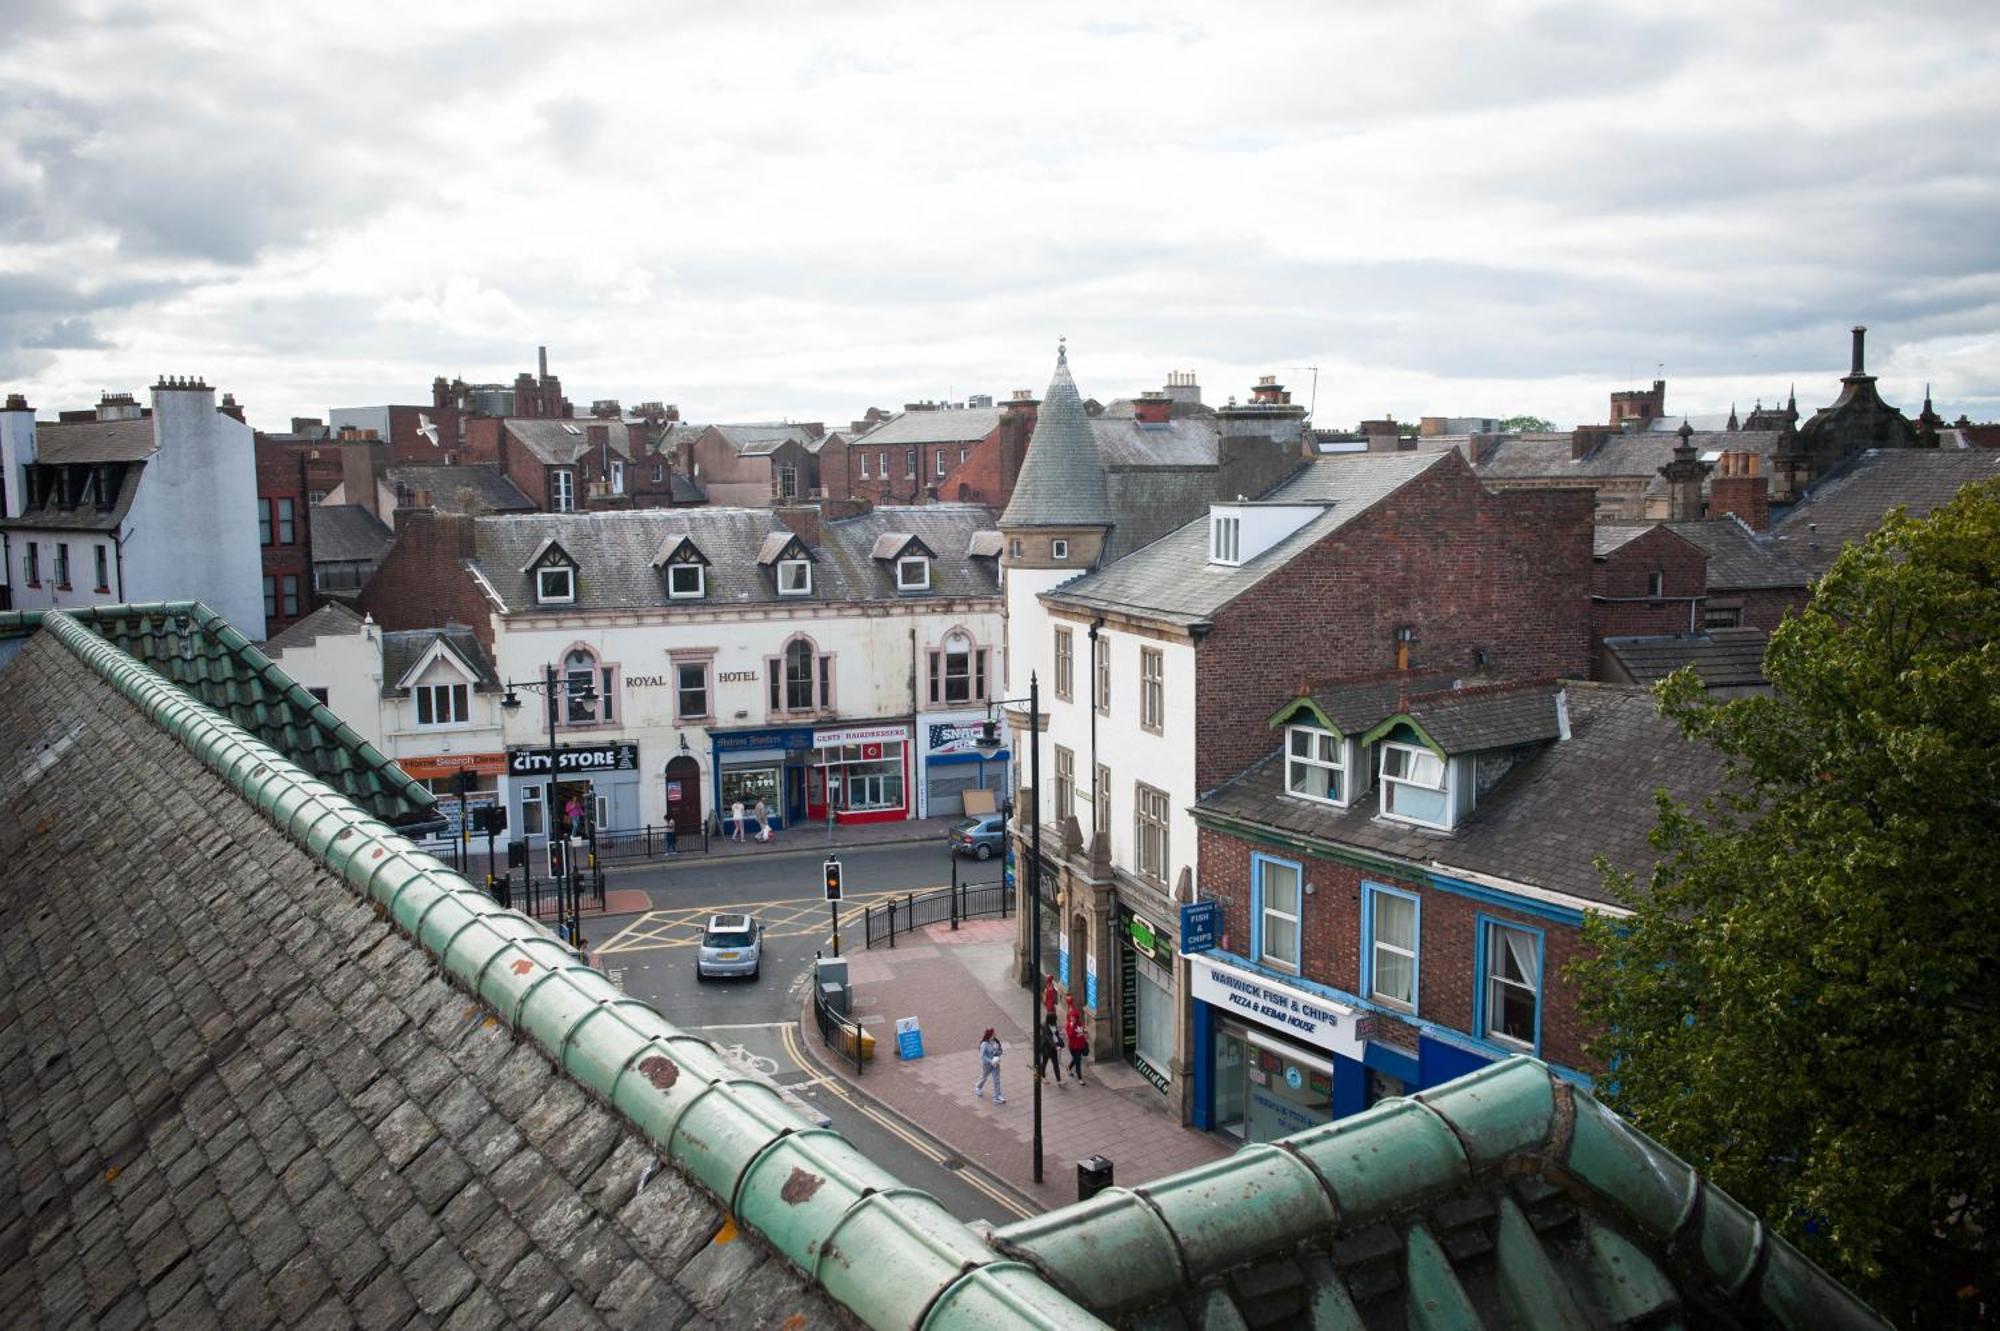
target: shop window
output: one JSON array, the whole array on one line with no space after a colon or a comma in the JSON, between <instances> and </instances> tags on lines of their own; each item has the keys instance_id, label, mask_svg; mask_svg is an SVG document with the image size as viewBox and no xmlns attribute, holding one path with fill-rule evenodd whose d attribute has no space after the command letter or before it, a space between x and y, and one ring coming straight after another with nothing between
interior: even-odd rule
<instances>
[{"instance_id":1,"label":"shop window","mask_svg":"<svg viewBox=\"0 0 2000 1331\"><path fill-rule=\"evenodd\" d=\"M1273 858L1253 854L1252 891L1253 950L1260 962L1296 973L1300 970L1301 898L1301 865Z\"/></svg>"},{"instance_id":2,"label":"shop window","mask_svg":"<svg viewBox=\"0 0 2000 1331\"><path fill-rule=\"evenodd\" d=\"M966 634L955 632L946 638L943 649L930 652L929 700L933 704L950 704L983 701L987 696L987 649L975 647Z\"/></svg>"},{"instance_id":3,"label":"shop window","mask_svg":"<svg viewBox=\"0 0 2000 1331\"><path fill-rule=\"evenodd\" d=\"M822 750L822 761L840 771L843 808L855 812L899 809L904 806L903 768L904 764L904 745L899 741L885 741L878 744L853 744ZM868 756L871 749L877 756Z\"/></svg>"},{"instance_id":4,"label":"shop window","mask_svg":"<svg viewBox=\"0 0 2000 1331\"><path fill-rule=\"evenodd\" d=\"M1502 923L1481 917L1482 943L1479 965L1483 977L1480 987L1480 1030L1487 1038L1531 1051L1538 1046L1540 1013L1542 933L1538 930Z\"/></svg>"},{"instance_id":5,"label":"shop window","mask_svg":"<svg viewBox=\"0 0 2000 1331\"><path fill-rule=\"evenodd\" d=\"M725 811L729 810L737 803L741 803L747 811L753 811L759 799L764 802L768 811L775 814L782 810L779 801L780 773L778 768L748 768L744 769L725 769L720 776L721 803Z\"/></svg>"},{"instance_id":6,"label":"shop window","mask_svg":"<svg viewBox=\"0 0 2000 1331\"><path fill-rule=\"evenodd\" d=\"M1372 884L1363 884L1363 992L1373 1000L1415 1012L1417 1007L1420 898Z\"/></svg>"}]
</instances>

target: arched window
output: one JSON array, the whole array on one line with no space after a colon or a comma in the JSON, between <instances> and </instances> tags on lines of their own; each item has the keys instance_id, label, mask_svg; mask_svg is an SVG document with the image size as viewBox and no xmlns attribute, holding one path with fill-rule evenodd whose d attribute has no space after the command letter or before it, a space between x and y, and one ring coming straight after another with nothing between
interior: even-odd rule
<instances>
[{"instance_id":1,"label":"arched window","mask_svg":"<svg viewBox=\"0 0 2000 1331\"><path fill-rule=\"evenodd\" d=\"M813 698L814 654L809 643L801 639L793 641L785 651L785 668L786 709L795 711L811 709Z\"/></svg>"},{"instance_id":2,"label":"arched window","mask_svg":"<svg viewBox=\"0 0 2000 1331\"><path fill-rule=\"evenodd\" d=\"M780 655L767 658L769 709L774 714L826 711L832 708L832 656L818 654L816 646L809 638L801 636L788 641Z\"/></svg>"},{"instance_id":3,"label":"arched window","mask_svg":"<svg viewBox=\"0 0 2000 1331\"><path fill-rule=\"evenodd\" d=\"M562 673L565 698L565 718L567 725L594 724L598 718L598 702L595 696L599 690L597 658L586 649L578 648L570 652L564 659Z\"/></svg>"},{"instance_id":4,"label":"arched window","mask_svg":"<svg viewBox=\"0 0 2000 1331\"><path fill-rule=\"evenodd\" d=\"M978 648L964 630L955 629L946 636L941 648L930 652L930 678L929 699L932 704L958 704L984 701L988 695L988 649Z\"/></svg>"}]
</instances>

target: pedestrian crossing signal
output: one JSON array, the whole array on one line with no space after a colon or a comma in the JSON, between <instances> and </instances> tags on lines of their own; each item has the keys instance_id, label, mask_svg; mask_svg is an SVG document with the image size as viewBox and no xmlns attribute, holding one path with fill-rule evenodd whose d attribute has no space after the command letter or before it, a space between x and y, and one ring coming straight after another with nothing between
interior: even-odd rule
<instances>
[{"instance_id":1,"label":"pedestrian crossing signal","mask_svg":"<svg viewBox=\"0 0 2000 1331\"><path fill-rule=\"evenodd\" d=\"M842 866L838 860L830 859L824 863L825 898L830 901L842 901Z\"/></svg>"}]
</instances>

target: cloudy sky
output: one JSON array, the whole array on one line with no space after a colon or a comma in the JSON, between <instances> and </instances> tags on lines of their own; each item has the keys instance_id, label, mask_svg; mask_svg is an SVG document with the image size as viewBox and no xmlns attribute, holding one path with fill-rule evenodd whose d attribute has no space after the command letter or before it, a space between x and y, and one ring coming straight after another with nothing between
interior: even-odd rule
<instances>
[{"instance_id":1,"label":"cloudy sky","mask_svg":"<svg viewBox=\"0 0 2000 1331\"><path fill-rule=\"evenodd\" d=\"M172 374L199 374L242 399L266 429L337 406L426 400L433 374L509 380L544 342L571 399L672 400L689 419L849 419L869 405L1045 385L1057 336L1067 336L1082 391L1108 401L1192 368L1215 403L1271 372L1306 396L1328 427L1378 415L1539 413L1563 424L1603 418L1607 391L1667 376L1670 410L1720 411L1799 386L1802 407L1830 402L1858 321L1890 400L1913 407L1928 379L1945 414L2000 419L2000 14L1989 1L1639 3L953 4L229 4L184 0L10 0L0 59L0 383L48 414Z\"/></svg>"}]
</instances>

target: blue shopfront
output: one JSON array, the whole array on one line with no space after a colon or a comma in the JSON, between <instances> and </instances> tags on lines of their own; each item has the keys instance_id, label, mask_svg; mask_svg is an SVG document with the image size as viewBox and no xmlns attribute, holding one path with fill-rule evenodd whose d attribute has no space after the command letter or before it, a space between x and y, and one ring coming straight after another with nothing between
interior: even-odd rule
<instances>
[{"instance_id":1,"label":"blue shopfront","mask_svg":"<svg viewBox=\"0 0 2000 1331\"><path fill-rule=\"evenodd\" d=\"M712 769L716 774L713 814L722 836L731 836L735 806L741 805L747 819L762 801L769 821L777 828L806 818L806 775L814 756L814 731L808 726L714 732L711 737Z\"/></svg>"},{"instance_id":2,"label":"blue shopfront","mask_svg":"<svg viewBox=\"0 0 2000 1331\"><path fill-rule=\"evenodd\" d=\"M1418 1033L1416 1053L1375 1038L1380 1027L1392 1020L1347 996L1254 966L1230 953L1213 951L1189 957L1194 1081L1190 1114L1195 1127L1221 1132L1248 1142L1267 1141L1363 1110L1379 1100L1436 1085L1491 1062L1496 1055L1427 1025Z\"/></svg>"}]
</instances>

